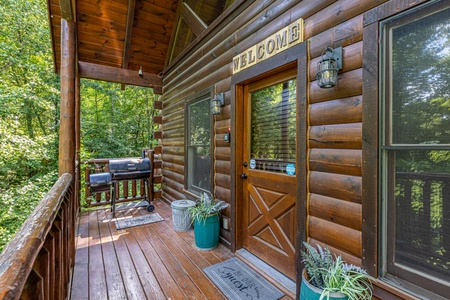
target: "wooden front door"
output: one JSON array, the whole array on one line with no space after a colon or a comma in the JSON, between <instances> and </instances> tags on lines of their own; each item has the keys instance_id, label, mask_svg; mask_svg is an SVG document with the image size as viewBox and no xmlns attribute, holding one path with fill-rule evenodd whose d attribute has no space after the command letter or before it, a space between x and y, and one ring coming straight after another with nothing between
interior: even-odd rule
<instances>
[{"instance_id":1,"label":"wooden front door","mask_svg":"<svg viewBox=\"0 0 450 300\"><path fill-rule=\"evenodd\" d=\"M295 269L296 207L296 199L297 185L295 173L296 163L296 70L292 69L248 85L243 87L243 116L244 120L243 145L243 164L241 177L243 184L243 223L242 246L253 254L291 278L295 279Z\"/></svg>"}]
</instances>

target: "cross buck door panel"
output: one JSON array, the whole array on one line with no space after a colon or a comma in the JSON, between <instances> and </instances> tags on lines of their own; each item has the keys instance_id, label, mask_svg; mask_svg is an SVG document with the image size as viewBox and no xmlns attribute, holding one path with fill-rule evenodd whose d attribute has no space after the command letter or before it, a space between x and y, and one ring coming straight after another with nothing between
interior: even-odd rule
<instances>
[{"instance_id":1,"label":"cross buck door panel","mask_svg":"<svg viewBox=\"0 0 450 300\"><path fill-rule=\"evenodd\" d=\"M244 87L244 122L243 145L243 166L241 178L243 179L243 247L289 277L295 278L296 199L297 187L295 172L296 152L296 69L292 69L248 85Z\"/></svg>"}]
</instances>

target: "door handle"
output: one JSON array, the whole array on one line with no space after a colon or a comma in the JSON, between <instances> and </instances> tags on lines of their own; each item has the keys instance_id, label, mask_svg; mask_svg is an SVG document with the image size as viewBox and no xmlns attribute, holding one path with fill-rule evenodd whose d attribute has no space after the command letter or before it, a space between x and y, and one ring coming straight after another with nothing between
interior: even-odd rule
<instances>
[{"instance_id":1,"label":"door handle","mask_svg":"<svg viewBox=\"0 0 450 300\"><path fill-rule=\"evenodd\" d=\"M241 174L240 178L243 179L247 179L248 177L249 176L245 173Z\"/></svg>"}]
</instances>

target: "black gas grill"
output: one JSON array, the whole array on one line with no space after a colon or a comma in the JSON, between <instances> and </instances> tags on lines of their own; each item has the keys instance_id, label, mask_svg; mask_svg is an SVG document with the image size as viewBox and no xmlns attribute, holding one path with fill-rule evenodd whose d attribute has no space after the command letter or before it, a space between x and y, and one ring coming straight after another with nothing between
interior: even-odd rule
<instances>
[{"instance_id":1,"label":"black gas grill","mask_svg":"<svg viewBox=\"0 0 450 300\"><path fill-rule=\"evenodd\" d=\"M147 211L152 212L155 206L150 203L148 187L149 180L151 173L150 158L127 158L125 159L113 159L109 160L109 172L91 174L89 185L92 193L105 192L112 190L111 195L111 209L113 213L113 217L115 217L115 194L116 183L120 181L135 180L144 180L144 200L148 202Z\"/></svg>"}]
</instances>

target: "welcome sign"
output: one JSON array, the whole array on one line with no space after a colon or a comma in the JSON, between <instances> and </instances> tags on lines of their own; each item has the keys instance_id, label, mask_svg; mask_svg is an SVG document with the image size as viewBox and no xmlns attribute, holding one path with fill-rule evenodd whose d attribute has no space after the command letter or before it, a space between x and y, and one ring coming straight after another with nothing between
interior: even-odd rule
<instances>
[{"instance_id":1,"label":"welcome sign","mask_svg":"<svg viewBox=\"0 0 450 300\"><path fill-rule=\"evenodd\" d=\"M303 34L304 30L303 19L301 18L257 44L251 47L233 58L233 75L264 60L277 54L293 46L303 42Z\"/></svg>"}]
</instances>

